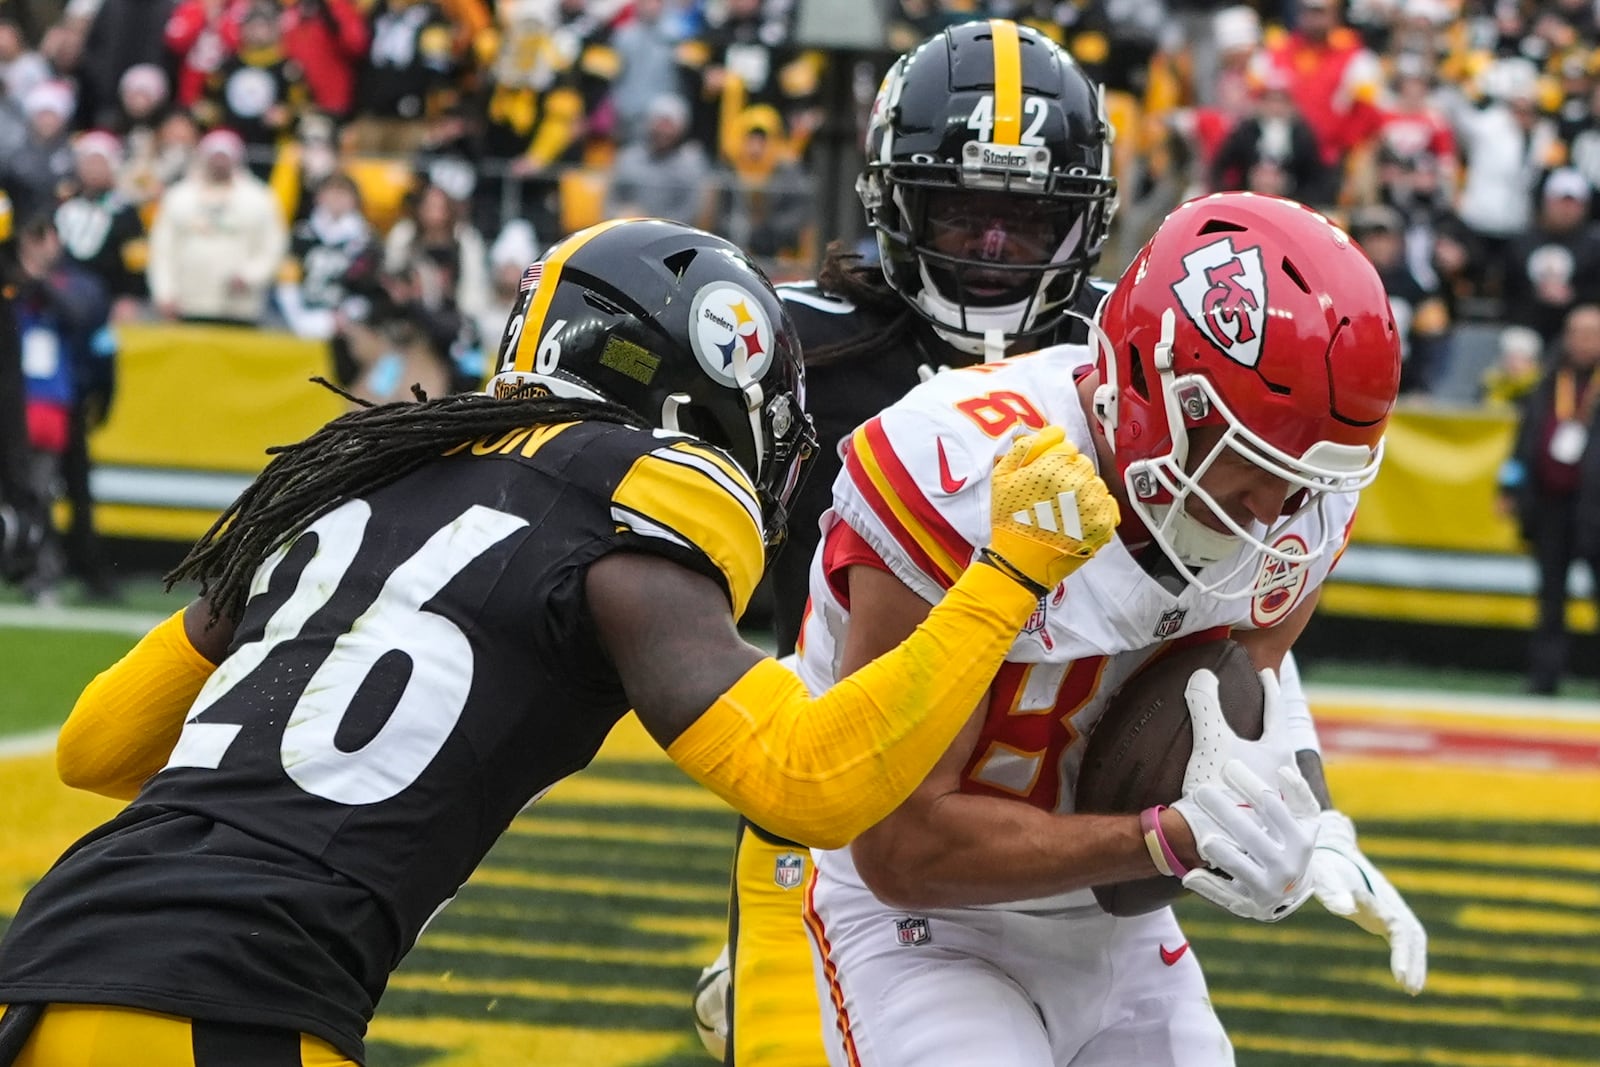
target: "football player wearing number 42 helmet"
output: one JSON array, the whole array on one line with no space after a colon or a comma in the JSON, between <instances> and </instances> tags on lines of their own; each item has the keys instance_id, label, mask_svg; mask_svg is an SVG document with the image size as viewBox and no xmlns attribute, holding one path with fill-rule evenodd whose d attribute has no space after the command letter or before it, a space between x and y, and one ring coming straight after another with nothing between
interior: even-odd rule
<instances>
[{"instance_id":1,"label":"football player wearing number 42 helmet","mask_svg":"<svg viewBox=\"0 0 1600 1067\"><path fill-rule=\"evenodd\" d=\"M968 724L939 764L902 807L843 849L819 850L804 899L829 1058L835 1067L999 1063L1029 1067L1208 1067L1233 1063L1232 1048L1211 1006L1199 965L1169 909L1123 918L1101 912L1088 887L1163 874L1246 919L1278 921L1315 893L1329 908L1389 937L1394 977L1413 993L1425 978L1425 934L1409 907L1357 848L1353 826L1330 804L1308 716L1295 723L1273 675L1314 609L1320 587L1347 536L1358 492L1375 476L1399 377L1398 337L1378 274L1345 234L1320 215L1286 199L1223 193L1181 205L1162 224L1105 301L1090 346L1060 346L996 364L938 374L853 434L812 573L811 604L799 658L800 676L818 692L914 630L960 574L1005 491L987 473L1015 433L1056 423L1110 481L1125 515L1114 541L1062 584L1047 588ZM1267 728L1256 743L1236 738L1222 720L1215 675L1197 671L1186 691L1197 742L1180 800L1137 816L1075 814L1074 784L1086 737L1120 685L1172 643L1212 640L1232 633L1262 672Z\"/></svg>"},{"instance_id":2,"label":"football player wearing number 42 helmet","mask_svg":"<svg viewBox=\"0 0 1600 1067\"><path fill-rule=\"evenodd\" d=\"M1057 343L1086 340L1085 321L1105 292L1089 277L1106 238L1115 205L1115 181L1109 176L1111 132L1098 88L1064 50L1033 30L1005 19L966 22L935 35L894 63L881 84L865 137L866 165L856 184L878 249L878 263L863 263L837 245L830 247L816 282L778 287L802 344L808 375L808 405L820 436L816 471L795 497L789 540L771 572L778 651L792 652L808 596L808 571L840 461L838 447L854 429L942 367L964 366ZM696 996L697 1021L717 1057L729 1028L724 989L732 975L731 1060L740 1067L805 1067L823 1058L799 889L810 866L806 850L769 828L743 822L739 828L730 909L730 959L709 969Z\"/></svg>"},{"instance_id":3,"label":"football player wearing number 42 helmet","mask_svg":"<svg viewBox=\"0 0 1600 1067\"><path fill-rule=\"evenodd\" d=\"M201 580L201 596L88 686L60 736L57 763L66 782L132 800L119 815L74 845L27 895L0 945L0 1039L25 1067L122 1067L133 1047L145 1067L269 1067L361 1063L364 1031L391 971L522 807L587 762L630 706L674 761L737 808L803 841L837 847L896 807L944 751L1034 606L1033 587L1057 583L1108 540L1118 515L1105 484L1056 427L1016 443L993 475L1013 498L995 517L984 552L915 635L815 699L790 672L741 640L734 625L749 600L812 442L794 330L767 279L729 242L673 222L609 221L564 240L530 269L487 394L365 408L282 450L173 574ZM1051 509L1053 532L1015 520L1013 505Z\"/></svg>"}]
</instances>

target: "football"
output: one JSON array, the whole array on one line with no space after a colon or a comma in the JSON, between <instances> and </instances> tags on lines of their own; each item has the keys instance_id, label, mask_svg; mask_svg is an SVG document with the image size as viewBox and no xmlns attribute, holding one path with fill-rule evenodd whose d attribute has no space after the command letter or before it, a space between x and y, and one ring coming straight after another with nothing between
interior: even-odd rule
<instances>
[{"instance_id":1,"label":"football","mask_svg":"<svg viewBox=\"0 0 1600 1067\"><path fill-rule=\"evenodd\" d=\"M1260 680L1244 647L1229 639L1167 649L1121 686L1090 736L1076 783L1075 810L1085 813L1136 814L1151 806L1171 804L1180 797L1194 735L1184 694L1190 677L1196 670L1209 669L1217 675L1220 701L1225 718L1240 738L1259 740L1263 727L1264 696ZM1117 916L1140 915L1170 904L1185 891L1178 880L1156 874L1146 879L1093 887L1102 910Z\"/></svg>"}]
</instances>

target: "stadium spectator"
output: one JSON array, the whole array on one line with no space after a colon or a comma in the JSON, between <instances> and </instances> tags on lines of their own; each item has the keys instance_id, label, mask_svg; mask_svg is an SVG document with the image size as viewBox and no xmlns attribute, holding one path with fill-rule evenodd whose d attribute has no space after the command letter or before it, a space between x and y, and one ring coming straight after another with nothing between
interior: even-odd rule
<instances>
[{"instance_id":1,"label":"stadium spectator","mask_svg":"<svg viewBox=\"0 0 1600 1067\"><path fill-rule=\"evenodd\" d=\"M1268 47L1263 63L1286 78L1296 106L1316 136L1324 165L1337 171L1342 168L1351 154L1367 145L1382 118L1376 103L1382 74L1376 59L1353 30L1341 25L1338 0L1298 0L1295 29Z\"/></svg>"},{"instance_id":2,"label":"stadium spectator","mask_svg":"<svg viewBox=\"0 0 1600 1067\"><path fill-rule=\"evenodd\" d=\"M1417 277L1406 257L1405 221L1398 211L1385 204L1357 210L1351 218L1350 233L1373 263L1386 290L1401 340L1401 393L1424 393L1430 391L1448 359L1450 317L1448 306L1439 289L1436 274L1428 284Z\"/></svg>"},{"instance_id":3,"label":"stadium spectator","mask_svg":"<svg viewBox=\"0 0 1600 1067\"><path fill-rule=\"evenodd\" d=\"M1560 137L1566 148L1567 163L1585 177L1591 188L1600 189L1600 85L1594 85L1584 100L1582 108L1571 110L1564 114L1560 126ZM1591 197L1591 216L1600 216L1600 202Z\"/></svg>"},{"instance_id":4,"label":"stadium spectator","mask_svg":"<svg viewBox=\"0 0 1600 1067\"><path fill-rule=\"evenodd\" d=\"M637 216L666 218L693 225L704 216L707 205L707 185L712 168L701 145L687 139L690 110L683 98L673 95L652 100L648 109L648 125L639 139L624 145L613 162L606 206L607 217Z\"/></svg>"},{"instance_id":5,"label":"stadium spectator","mask_svg":"<svg viewBox=\"0 0 1600 1067\"><path fill-rule=\"evenodd\" d=\"M1399 56L1396 65L1394 102L1384 112L1378 134L1378 145L1395 161L1415 166L1424 165L1423 156L1447 188L1453 188L1456 168L1456 139L1447 117L1431 100L1432 76L1427 59L1415 53Z\"/></svg>"},{"instance_id":6,"label":"stadium spectator","mask_svg":"<svg viewBox=\"0 0 1600 1067\"><path fill-rule=\"evenodd\" d=\"M207 81L238 46L238 25L228 14L229 0L179 0L164 26L164 42L178 66L173 95L178 107L190 108L203 96Z\"/></svg>"},{"instance_id":7,"label":"stadium spectator","mask_svg":"<svg viewBox=\"0 0 1600 1067\"><path fill-rule=\"evenodd\" d=\"M0 284L0 581L19 582L32 574L49 525L46 510L36 493L32 473L32 452L29 439L21 345L14 305L14 288L9 284ZM15 274L11 203L0 191L0 283L9 282Z\"/></svg>"},{"instance_id":8,"label":"stadium spectator","mask_svg":"<svg viewBox=\"0 0 1600 1067\"><path fill-rule=\"evenodd\" d=\"M409 200L408 210L389 232L384 245L384 272L393 277L408 277L428 304L436 306L446 302L467 319L476 321L488 304L487 255L483 238L468 220L468 200L461 189L450 189L451 182L438 180L450 172L434 167L434 173L422 181Z\"/></svg>"},{"instance_id":9,"label":"stadium spectator","mask_svg":"<svg viewBox=\"0 0 1600 1067\"><path fill-rule=\"evenodd\" d=\"M81 62L77 65L84 120L98 127L110 126L114 115L120 79L127 70L139 64L165 65L169 59L165 35L167 23L174 9L174 0L103 0L88 26L83 41Z\"/></svg>"},{"instance_id":10,"label":"stadium spectator","mask_svg":"<svg viewBox=\"0 0 1600 1067\"><path fill-rule=\"evenodd\" d=\"M1218 150L1239 120L1254 113L1254 89L1260 80L1250 70L1261 41L1260 20L1253 8L1237 5L1220 9L1209 20L1215 68L1211 77L1198 81L1194 87L1198 106L1174 113L1173 123L1178 132L1188 139L1196 156L1191 193L1205 192L1200 180L1211 175Z\"/></svg>"},{"instance_id":11,"label":"stadium spectator","mask_svg":"<svg viewBox=\"0 0 1600 1067\"><path fill-rule=\"evenodd\" d=\"M1500 331L1496 361L1485 373L1481 400L1488 407L1496 409L1513 408L1537 386L1543 375L1541 360L1544 348L1543 340L1535 330L1521 326L1508 326Z\"/></svg>"},{"instance_id":12,"label":"stadium spectator","mask_svg":"<svg viewBox=\"0 0 1600 1067\"><path fill-rule=\"evenodd\" d=\"M123 163L122 147L115 137L100 130L81 134L74 140L75 187L54 211L54 223L67 259L100 281L112 303L111 319L120 323L138 318L140 303L148 294L144 276L148 255L145 226L136 209L117 189L118 172Z\"/></svg>"},{"instance_id":13,"label":"stadium spectator","mask_svg":"<svg viewBox=\"0 0 1600 1067\"><path fill-rule=\"evenodd\" d=\"M165 190L182 179L189 170L200 138L199 128L187 110L175 109L166 113L152 138L130 136L128 158L123 168L119 185L132 203L142 205L158 200Z\"/></svg>"},{"instance_id":14,"label":"stadium spectator","mask_svg":"<svg viewBox=\"0 0 1600 1067\"><path fill-rule=\"evenodd\" d=\"M366 263L357 277L347 277L346 284L352 298L346 301L337 320L341 358L351 379L348 390L361 401L383 403L412 399L414 387L435 398L456 390L449 349L461 324L452 306L429 302L437 299L437 281L423 261L407 262L394 267L373 261L376 273L366 274Z\"/></svg>"},{"instance_id":15,"label":"stadium spectator","mask_svg":"<svg viewBox=\"0 0 1600 1067\"><path fill-rule=\"evenodd\" d=\"M1566 618L1569 571L1580 557L1588 564L1597 602L1600 598L1600 555L1591 536L1579 543L1580 499L1587 512L1600 488L1600 472L1593 454L1600 451L1600 428L1596 416L1600 408L1600 306L1582 303L1568 312L1552 366L1536 390L1524 402L1513 453L1502 468L1499 481L1502 512L1514 515L1539 571L1537 623L1528 648L1528 689L1535 694L1555 695L1567 670L1569 639ZM1583 657L1591 663L1600 662L1592 655Z\"/></svg>"},{"instance_id":16,"label":"stadium spectator","mask_svg":"<svg viewBox=\"0 0 1600 1067\"><path fill-rule=\"evenodd\" d=\"M289 254L275 292L276 303L291 331L300 336L324 340L332 338L336 330L336 315L348 297L344 282L358 259L376 240L361 208L360 193L354 182L345 173L337 172L324 179L314 192L314 204L306 218L297 221L291 230Z\"/></svg>"},{"instance_id":17,"label":"stadium spectator","mask_svg":"<svg viewBox=\"0 0 1600 1067\"><path fill-rule=\"evenodd\" d=\"M254 0L239 14L238 47L207 76L200 98L192 109L203 127L224 127L238 134L244 142L247 163L252 173L264 180L270 174L277 144L294 125L308 98L306 67L284 51L279 10L274 0Z\"/></svg>"},{"instance_id":18,"label":"stadium spectator","mask_svg":"<svg viewBox=\"0 0 1600 1067\"><path fill-rule=\"evenodd\" d=\"M267 181L277 197L291 226L307 218L314 208L316 191L324 181L341 170L342 165L335 122L328 116L312 110L303 114L297 124L294 139L280 146ZM363 203L363 212L371 223L375 221Z\"/></svg>"},{"instance_id":19,"label":"stadium spectator","mask_svg":"<svg viewBox=\"0 0 1600 1067\"><path fill-rule=\"evenodd\" d=\"M138 64L126 71L118 84L118 110L106 128L126 140L148 137L153 138L170 105L169 79L165 71L155 64Z\"/></svg>"},{"instance_id":20,"label":"stadium spectator","mask_svg":"<svg viewBox=\"0 0 1600 1067\"><path fill-rule=\"evenodd\" d=\"M521 294L521 283L526 269L538 257L538 241L534 229L526 220L514 219L506 224L489 248L489 300L477 317L477 336L487 345L495 342L511 320L512 311Z\"/></svg>"},{"instance_id":21,"label":"stadium spectator","mask_svg":"<svg viewBox=\"0 0 1600 1067\"><path fill-rule=\"evenodd\" d=\"M1308 203L1330 203L1337 194L1338 172L1324 163L1313 131L1296 107L1287 78L1278 70L1267 70L1257 90L1253 112L1239 119L1218 149L1212 164L1211 186L1214 191L1249 190L1293 197Z\"/></svg>"},{"instance_id":22,"label":"stadium spectator","mask_svg":"<svg viewBox=\"0 0 1600 1067\"><path fill-rule=\"evenodd\" d=\"M197 166L163 194L151 233L148 283L157 309L164 317L237 324L259 324L268 292L286 251L287 238L279 204L268 188L243 167L243 142L233 133L220 130L205 135L197 149Z\"/></svg>"},{"instance_id":23,"label":"stadium spectator","mask_svg":"<svg viewBox=\"0 0 1600 1067\"><path fill-rule=\"evenodd\" d=\"M737 122L748 106L762 104L775 109L780 120L777 130L781 136L814 128L818 121L813 110L820 80L821 60L819 55L797 51L790 45L792 5L786 0L728 0L723 5L707 7L705 32L679 52L690 81L690 96L695 108L691 123L692 138L707 147L714 159L739 156L744 135Z\"/></svg>"},{"instance_id":24,"label":"stadium spectator","mask_svg":"<svg viewBox=\"0 0 1600 1067\"><path fill-rule=\"evenodd\" d=\"M1542 204L1534 226L1511 241L1506 256L1506 310L1509 321L1536 329L1548 344L1560 333L1569 310L1576 304L1600 301L1600 225L1591 221L1589 210L1593 191L1580 173L1568 167L1552 171L1544 182Z\"/></svg>"},{"instance_id":25,"label":"stadium spectator","mask_svg":"<svg viewBox=\"0 0 1600 1067\"><path fill-rule=\"evenodd\" d=\"M344 118L353 108L356 76L359 64L367 56L370 43L368 27L360 6L350 0L285 0L279 14L282 46L285 56L297 63L302 69L312 106L334 118Z\"/></svg>"},{"instance_id":26,"label":"stadium spectator","mask_svg":"<svg viewBox=\"0 0 1600 1067\"><path fill-rule=\"evenodd\" d=\"M1541 172L1560 152L1556 124L1541 115L1537 105L1537 70L1524 59L1508 59L1495 62L1483 74L1484 103L1480 108L1462 110L1454 119L1464 161L1464 179L1458 203L1459 216L1483 247L1482 275L1477 281L1481 292L1502 296L1507 246L1532 225L1534 192Z\"/></svg>"},{"instance_id":27,"label":"stadium spectator","mask_svg":"<svg viewBox=\"0 0 1600 1067\"><path fill-rule=\"evenodd\" d=\"M19 99L23 98L33 86L50 78L52 74L49 63L36 52L30 49L18 25L12 19L0 17L0 86L6 95Z\"/></svg>"},{"instance_id":28,"label":"stadium spectator","mask_svg":"<svg viewBox=\"0 0 1600 1067\"><path fill-rule=\"evenodd\" d=\"M591 135L598 140L607 121L605 102L621 62L611 45L612 19L620 5L613 0L589 4L567 0L555 6L500 4L498 49L491 66L478 141L492 171L478 184L480 224L486 229L497 228L501 218L525 217L540 233L555 232L560 216L558 167L581 164Z\"/></svg>"},{"instance_id":29,"label":"stadium spectator","mask_svg":"<svg viewBox=\"0 0 1600 1067\"><path fill-rule=\"evenodd\" d=\"M782 121L775 109L764 105L748 108L736 123L738 152L718 171L716 229L755 256L770 258L796 253L811 217L810 181L789 153L782 135Z\"/></svg>"},{"instance_id":30,"label":"stadium spectator","mask_svg":"<svg viewBox=\"0 0 1600 1067\"><path fill-rule=\"evenodd\" d=\"M25 586L36 602L55 603L59 598L58 584L69 571L82 580L91 599L115 599L118 595L95 527L89 481L88 431L103 422L109 410L114 382L115 342L104 327L109 306L104 287L92 276L74 267L63 255L61 243L48 216L40 216L24 224L18 237L15 309L25 357L27 414L37 496L45 501L66 500L72 518L64 541L50 528L38 564Z\"/></svg>"},{"instance_id":31,"label":"stadium spectator","mask_svg":"<svg viewBox=\"0 0 1600 1067\"><path fill-rule=\"evenodd\" d=\"M354 153L406 157L418 148L427 136L426 120L436 114L442 103L453 96L452 82L457 73L453 28L442 10L431 0L377 0L368 11L369 47L357 73L355 95L355 117L346 130L346 148Z\"/></svg>"},{"instance_id":32,"label":"stadium spectator","mask_svg":"<svg viewBox=\"0 0 1600 1067\"><path fill-rule=\"evenodd\" d=\"M613 43L621 67L612 85L609 98L615 113L613 139L620 144L642 141L647 134L651 104L660 98L681 96L683 74L676 57L679 43L675 28L667 16L665 0L637 0L633 6L632 18L614 32Z\"/></svg>"},{"instance_id":33,"label":"stadium spectator","mask_svg":"<svg viewBox=\"0 0 1600 1067\"><path fill-rule=\"evenodd\" d=\"M70 125L76 106L76 97L71 86L64 81L52 80L37 84L22 102L27 121L26 136L0 162L0 181L10 192L18 219L28 219L47 213L55 206L59 185L72 173L73 163L70 145Z\"/></svg>"}]
</instances>

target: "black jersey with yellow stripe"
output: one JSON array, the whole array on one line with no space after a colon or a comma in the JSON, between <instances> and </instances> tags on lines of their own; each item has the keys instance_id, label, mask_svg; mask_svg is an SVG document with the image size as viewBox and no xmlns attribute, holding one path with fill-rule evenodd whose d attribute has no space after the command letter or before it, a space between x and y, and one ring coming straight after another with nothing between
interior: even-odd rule
<instances>
[{"instance_id":1,"label":"black jersey with yellow stripe","mask_svg":"<svg viewBox=\"0 0 1600 1067\"><path fill-rule=\"evenodd\" d=\"M780 655L794 651L809 590L809 568L820 537L818 521L832 503L832 485L842 465L839 447L860 425L897 401L927 376L946 366L964 366L978 360L942 342L924 320L908 311L898 316L902 326L887 344L850 349L851 340L891 329L895 315L860 306L821 289L815 282L780 286L778 291L801 339L807 374L807 410L813 420L819 441L813 464L789 508L788 539L771 567L774 599L774 626ZM1111 286L1095 278L1080 287L1075 317L1068 317L1053 333L1036 338L1036 347L1087 341L1085 318L1092 317ZM851 353L842 357L831 354L843 348Z\"/></svg>"},{"instance_id":2,"label":"black jersey with yellow stripe","mask_svg":"<svg viewBox=\"0 0 1600 1067\"><path fill-rule=\"evenodd\" d=\"M585 610L586 566L615 550L659 554L722 583L736 615L746 606L765 562L760 513L749 479L722 453L689 438L598 421L517 430L474 442L325 513L260 568L232 649L194 705L168 765L118 817L74 845L25 899L0 949L0 1002L111 1003L195 1018L283 1027L317 1035L360 1060L363 1033L389 974L521 808L590 760L628 703Z\"/></svg>"}]
</instances>

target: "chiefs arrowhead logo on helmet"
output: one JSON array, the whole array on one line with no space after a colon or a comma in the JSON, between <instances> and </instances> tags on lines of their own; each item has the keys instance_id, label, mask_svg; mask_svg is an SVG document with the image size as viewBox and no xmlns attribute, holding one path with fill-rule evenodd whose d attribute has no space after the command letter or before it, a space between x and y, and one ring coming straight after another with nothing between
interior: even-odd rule
<instances>
[{"instance_id":1,"label":"chiefs arrowhead logo on helmet","mask_svg":"<svg viewBox=\"0 0 1600 1067\"><path fill-rule=\"evenodd\" d=\"M1247 367L1254 367L1260 359L1266 312L1266 288L1260 247L1235 250L1232 238L1227 237L1197 249L1181 259L1186 273L1172 288L1186 314L1208 340L1230 358Z\"/></svg>"}]
</instances>

